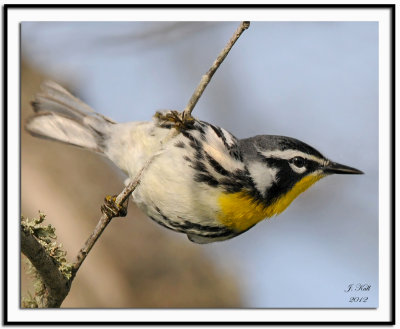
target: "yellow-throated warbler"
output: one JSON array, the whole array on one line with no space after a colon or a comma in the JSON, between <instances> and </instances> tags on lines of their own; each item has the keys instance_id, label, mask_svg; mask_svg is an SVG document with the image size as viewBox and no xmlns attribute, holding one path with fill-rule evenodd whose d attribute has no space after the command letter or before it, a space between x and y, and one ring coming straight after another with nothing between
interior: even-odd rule
<instances>
[{"instance_id":1,"label":"yellow-throated warbler","mask_svg":"<svg viewBox=\"0 0 400 329\"><path fill-rule=\"evenodd\" d=\"M26 128L33 135L59 141L89 149L106 156L131 178L135 177L154 154L158 153L144 173L140 184L132 194L135 203L154 221L174 231L185 233L192 242L207 243L229 239L246 231L263 219L279 214L300 194L321 178L330 174L363 174L359 170L330 161L315 149L300 141L289 137L264 135L239 140L222 128L194 119L191 125L178 130L174 123L163 119L160 113L150 122L117 123L95 112L91 108L54 82L48 81L42 84L42 90L32 103L36 115L27 121Z\"/></svg>"}]
</instances>

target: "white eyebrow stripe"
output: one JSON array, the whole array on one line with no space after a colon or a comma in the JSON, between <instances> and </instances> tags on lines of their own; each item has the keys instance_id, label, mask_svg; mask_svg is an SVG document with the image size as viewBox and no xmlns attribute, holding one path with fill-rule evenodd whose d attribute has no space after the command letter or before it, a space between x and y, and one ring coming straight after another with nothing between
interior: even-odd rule
<instances>
[{"instance_id":1,"label":"white eyebrow stripe","mask_svg":"<svg viewBox=\"0 0 400 329\"><path fill-rule=\"evenodd\" d=\"M291 159L297 156L303 157L303 158L314 161L322 165L326 165L326 160L321 158L316 157L316 156L299 151L297 150L290 149L286 150L280 150L264 151L258 150L258 152L262 155L267 158L275 158L287 160Z\"/></svg>"}]
</instances>

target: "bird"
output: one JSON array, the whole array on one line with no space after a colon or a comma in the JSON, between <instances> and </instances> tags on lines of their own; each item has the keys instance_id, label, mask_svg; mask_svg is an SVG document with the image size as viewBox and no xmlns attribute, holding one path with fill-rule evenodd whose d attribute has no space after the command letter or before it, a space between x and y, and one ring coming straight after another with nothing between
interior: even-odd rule
<instances>
[{"instance_id":1,"label":"bird","mask_svg":"<svg viewBox=\"0 0 400 329\"><path fill-rule=\"evenodd\" d=\"M34 113L25 123L25 128L31 135L80 147L101 154L110 160L127 175L126 185L148 164L140 179L140 183L132 193L133 202L153 221L171 230L186 234L190 241L201 244L227 240L242 234L264 219L279 215L289 206L296 197L322 178L332 174L364 174L360 170L331 161L314 148L295 138L273 135L259 135L249 138L239 139L223 128L192 117L185 123L181 121L177 111L168 110L156 113L152 120L118 123L96 112L89 106L54 81L47 80L42 83L40 91L31 103Z\"/></svg>"}]
</instances>

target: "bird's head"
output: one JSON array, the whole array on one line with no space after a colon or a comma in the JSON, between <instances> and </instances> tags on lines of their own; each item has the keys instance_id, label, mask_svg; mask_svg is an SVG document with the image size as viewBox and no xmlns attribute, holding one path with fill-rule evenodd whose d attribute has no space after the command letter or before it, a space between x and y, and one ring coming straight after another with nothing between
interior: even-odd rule
<instances>
[{"instance_id":1,"label":"bird's head","mask_svg":"<svg viewBox=\"0 0 400 329\"><path fill-rule=\"evenodd\" d=\"M243 154L249 171L255 186L262 197L266 205L271 208L271 215L275 215L281 212L300 194L321 178L331 174L364 174L360 170L331 161L325 157L317 150L303 142L296 139L282 136L264 135L245 139L240 141Z\"/></svg>"}]
</instances>

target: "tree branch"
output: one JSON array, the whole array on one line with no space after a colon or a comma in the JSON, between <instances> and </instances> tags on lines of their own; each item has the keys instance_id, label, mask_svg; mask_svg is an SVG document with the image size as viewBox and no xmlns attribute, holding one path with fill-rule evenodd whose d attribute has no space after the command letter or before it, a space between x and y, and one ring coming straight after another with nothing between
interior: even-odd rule
<instances>
[{"instance_id":1,"label":"tree branch","mask_svg":"<svg viewBox=\"0 0 400 329\"><path fill-rule=\"evenodd\" d=\"M21 250L34 266L40 275L45 286L46 291L44 303L44 307L53 308L60 307L61 304L70 291L71 283L59 270L59 266L53 257L49 255L46 249L21 222Z\"/></svg>"},{"instance_id":2,"label":"tree branch","mask_svg":"<svg viewBox=\"0 0 400 329\"><path fill-rule=\"evenodd\" d=\"M205 75L203 75L201 79L199 84L191 97L186 107L183 112L182 117L182 121L187 121L190 117L193 110L198 101L214 74L228 54L231 49L235 43L239 38L244 31L249 28L251 22L247 21L242 21L239 26L225 47L221 52L210 68Z\"/></svg>"}]
</instances>

